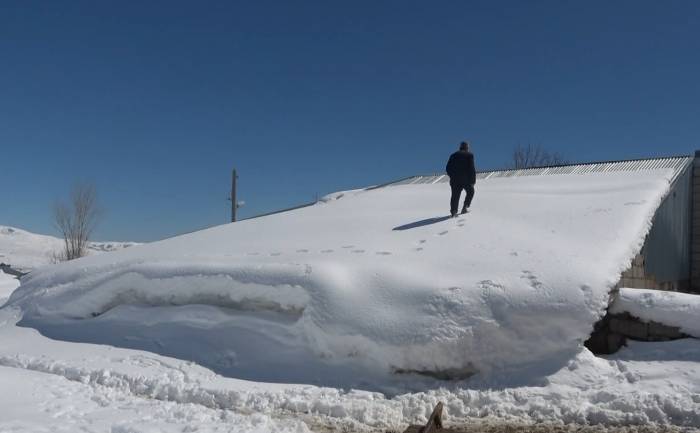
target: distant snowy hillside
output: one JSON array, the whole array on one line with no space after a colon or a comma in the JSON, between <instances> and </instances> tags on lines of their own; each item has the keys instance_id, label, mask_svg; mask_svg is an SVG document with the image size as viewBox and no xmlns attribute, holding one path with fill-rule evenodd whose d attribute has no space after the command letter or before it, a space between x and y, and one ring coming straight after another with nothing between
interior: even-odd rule
<instances>
[{"instance_id":1,"label":"distant snowy hillside","mask_svg":"<svg viewBox=\"0 0 700 433\"><path fill-rule=\"evenodd\" d=\"M17 269L28 271L37 267L51 263L53 254L61 250L64 241L56 237L32 233L18 228L0 225L0 263L6 263ZM89 247L89 254L113 251L135 245L135 242L90 242Z\"/></svg>"},{"instance_id":2,"label":"distant snowy hillside","mask_svg":"<svg viewBox=\"0 0 700 433\"><path fill-rule=\"evenodd\" d=\"M491 378L514 373L523 377L543 377L564 367L579 351L608 304L610 290L641 247L657 206L668 190L672 170L659 169L640 172L611 172L487 179L479 182L471 214L447 220L449 187L444 184L405 185L349 192L310 207L227 225L38 270L27 277L8 302L22 311L20 325L34 327L52 338L138 348L195 361L223 374L246 379L373 388L403 380L417 385L416 372L443 378L464 378L476 372Z\"/></svg>"}]
</instances>

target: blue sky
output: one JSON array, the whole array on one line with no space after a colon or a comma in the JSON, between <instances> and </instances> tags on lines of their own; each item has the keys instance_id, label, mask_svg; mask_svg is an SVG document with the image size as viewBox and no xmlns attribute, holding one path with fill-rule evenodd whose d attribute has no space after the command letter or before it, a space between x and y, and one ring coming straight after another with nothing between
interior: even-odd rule
<instances>
[{"instance_id":1,"label":"blue sky","mask_svg":"<svg viewBox=\"0 0 700 433\"><path fill-rule=\"evenodd\" d=\"M456 1L434 2L390 1L262 1L183 2L77 1L56 2L4 1L0 4L0 140L2 199L0 223L52 234L50 207L80 179L96 184L106 214L94 237L101 240L152 240L228 221L230 168L238 168L242 217L294 205L333 191L361 187L417 173L442 171L447 157L463 138L473 143L478 169L504 167L517 144L538 144L577 162L693 153L700 143L700 1Z\"/></svg>"}]
</instances>

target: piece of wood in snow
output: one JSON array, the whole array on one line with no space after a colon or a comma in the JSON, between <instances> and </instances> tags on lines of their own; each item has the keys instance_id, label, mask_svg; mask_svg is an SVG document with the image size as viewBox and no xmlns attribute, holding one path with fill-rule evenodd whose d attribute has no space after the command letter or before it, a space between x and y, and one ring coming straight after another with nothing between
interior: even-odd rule
<instances>
[{"instance_id":1,"label":"piece of wood in snow","mask_svg":"<svg viewBox=\"0 0 700 433\"><path fill-rule=\"evenodd\" d=\"M403 433L433 433L437 432L443 428L442 421L443 403L439 402L434 409L429 418L425 426L413 425L409 426Z\"/></svg>"}]
</instances>

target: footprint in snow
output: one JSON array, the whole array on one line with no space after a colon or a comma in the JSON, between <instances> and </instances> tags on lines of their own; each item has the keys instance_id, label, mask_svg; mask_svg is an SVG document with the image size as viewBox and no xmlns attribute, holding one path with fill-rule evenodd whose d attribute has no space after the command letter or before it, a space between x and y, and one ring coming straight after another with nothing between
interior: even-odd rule
<instances>
[{"instance_id":1,"label":"footprint in snow","mask_svg":"<svg viewBox=\"0 0 700 433\"><path fill-rule=\"evenodd\" d=\"M345 245L341 247L344 249L348 249L353 248L356 246L352 245Z\"/></svg>"},{"instance_id":2,"label":"footprint in snow","mask_svg":"<svg viewBox=\"0 0 700 433\"><path fill-rule=\"evenodd\" d=\"M279 256L282 254L279 252L274 252L269 254L271 255L269 256Z\"/></svg>"},{"instance_id":3,"label":"footprint in snow","mask_svg":"<svg viewBox=\"0 0 700 433\"><path fill-rule=\"evenodd\" d=\"M332 253L335 251L332 249L328 249L324 250L321 250L321 253L327 254L328 253Z\"/></svg>"},{"instance_id":4,"label":"footprint in snow","mask_svg":"<svg viewBox=\"0 0 700 433\"><path fill-rule=\"evenodd\" d=\"M427 242L425 239L424 239L418 241L420 242L418 243L423 244Z\"/></svg>"},{"instance_id":5,"label":"footprint in snow","mask_svg":"<svg viewBox=\"0 0 700 433\"><path fill-rule=\"evenodd\" d=\"M415 250L413 251L422 251L425 249L422 247L418 247L413 249Z\"/></svg>"},{"instance_id":6,"label":"footprint in snow","mask_svg":"<svg viewBox=\"0 0 700 433\"><path fill-rule=\"evenodd\" d=\"M448 232L446 229L445 231L439 232L438 235L442 236L448 233Z\"/></svg>"},{"instance_id":7,"label":"footprint in snow","mask_svg":"<svg viewBox=\"0 0 700 433\"><path fill-rule=\"evenodd\" d=\"M310 251L307 249L299 249L295 251L298 253L307 253Z\"/></svg>"},{"instance_id":8,"label":"footprint in snow","mask_svg":"<svg viewBox=\"0 0 700 433\"><path fill-rule=\"evenodd\" d=\"M365 252L365 250L361 249L358 249L350 251L353 253L360 254Z\"/></svg>"},{"instance_id":9,"label":"footprint in snow","mask_svg":"<svg viewBox=\"0 0 700 433\"><path fill-rule=\"evenodd\" d=\"M393 253L386 251L379 251L375 253L378 255L390 255Z\"/></svg>"},{"instance_id":10,"label":"footprint in snow","mask_svg":"<svg viewBox=\"0 0 700 433\"><path fill-rule=\"evenodd\" d=\"M255 252L251 252L247 253L247 255L252 256L256 256L260 254L261 253Z\"/></svg>"}]
</instances>

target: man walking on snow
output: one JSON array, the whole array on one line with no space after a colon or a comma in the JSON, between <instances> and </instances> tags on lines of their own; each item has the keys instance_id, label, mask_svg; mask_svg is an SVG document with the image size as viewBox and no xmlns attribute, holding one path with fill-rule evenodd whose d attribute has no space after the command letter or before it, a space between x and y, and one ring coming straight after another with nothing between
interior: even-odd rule
<instances>
[{"instance_id":1,"label":"man walking on snow","mask_svg":"<svg viewBox=\"0 0 700 433\"><path fill-rule=\"evenodd\" d=\"M474 157L470 150L468 142L465 141L460 144L459 150L451 155L446 166L446 171L450 179L451 193L450 211L452 218L456 216L462 189L466 190L466 198L461 213L463 214L467 213L474 195L474 185L476 181L476 174L474 162Z\"/></svg>"}]
</instances>

